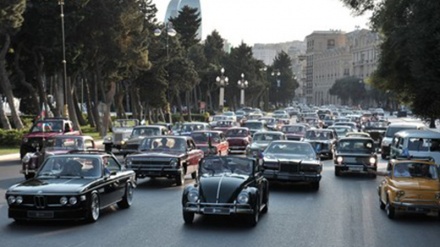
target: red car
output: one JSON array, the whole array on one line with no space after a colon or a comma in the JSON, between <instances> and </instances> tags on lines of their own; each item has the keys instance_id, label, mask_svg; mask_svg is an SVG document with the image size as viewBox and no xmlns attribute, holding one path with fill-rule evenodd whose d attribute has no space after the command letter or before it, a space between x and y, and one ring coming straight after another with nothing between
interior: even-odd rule
<instances>
[{"instance_id":1,"label":"red car","mask_svg":"<svg viewBox=\"0 0 440 247\"><path fill-rule=\"evenodd\" d=\"M205 156L214 154L223 155L227 155L229 152L229 144L226 140L223 132L219 130L203 130L199 131L193 131L191 136L196 144L197 148L198 148L204 151Z\"/></svg>"},{"instance_id":2,"label":"red car","mask_svg":"<svg viewBox=\"0 0 440 247\"><path fill-rule=\"evenodd\" d=\"M248 145L251 144L252 140L252 136L250 130L246 127L235 127L228 130L227 130L225 134L227 142L229 143L229 148L230 152L245 152Z\"/></svg>"}]
</instances>

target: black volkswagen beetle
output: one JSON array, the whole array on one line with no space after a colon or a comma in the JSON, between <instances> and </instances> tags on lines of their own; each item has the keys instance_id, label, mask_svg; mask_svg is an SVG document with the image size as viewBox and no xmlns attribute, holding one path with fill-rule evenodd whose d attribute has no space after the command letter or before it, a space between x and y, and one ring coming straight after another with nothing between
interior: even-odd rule
<instances>
[{"instance_id":1,"label":"black volkswagen beetle","mask_svg":"<svg viewBox=\"0 0 440 247\"><path fill-rule=\"evenodd\" d=\"M132 205L133 191L136 185L135 180L135 173L131 170L126 170L113 155L98 151L48 156L33 178L11 186L6 192L6 199L9 205L8 216L16 221L35 220L85 220L91 222L98 221L101 209L116 203L119 208L128 208Z\"/></svg>"},{"instance_id":2,"label":"black volkswagen beetle","mask_svg":"<svg viewBox=\"0 0 440 247\"><path fill-rule=\"evenodd\" d=\"M249 225L254 226L258 223L260 213L265 213L268 211L269 193L269 186L268 182L262 175L257 159L232 156L209 156L200 161L199 170L198 183L187 186L184 190L182 199L183 213L183 218L186 224L192 224L195 214L215 215L245 215Z\"/></svg>"}]
</instances>

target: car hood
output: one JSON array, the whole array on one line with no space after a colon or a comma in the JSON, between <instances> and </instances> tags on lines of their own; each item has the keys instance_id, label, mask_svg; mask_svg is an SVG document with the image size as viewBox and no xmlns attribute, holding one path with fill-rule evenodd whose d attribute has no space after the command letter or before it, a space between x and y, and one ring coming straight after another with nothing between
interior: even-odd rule
<instances>
[{"instance_id":1,"label":"car hood","mask_svg":"<svg viewBox=\"0 0 440 247\"><path fill-rule=\"evenodd\" d=\"M33 133L29 133L24 136L24 137L29 138L34 138L41 137L39 138L47 137L51 137L60 135L60 132L37 132Z\"/></svg>"},{"instance_id":2,"label":"car hood","mask_svg":"<svg viewBox=\"0 0 440 247\"><path fill-rule=\"evenodd\" d=\"M41 194L62 193L80 193L84 189L86 185L91 183L97 179L93 178L46 178L42 179L38 178L32 178L34 179L27 180L13 186L8 189L8 193L11 192L15 193L32 194L37 193Z\"/></svg>"},{"instance_id":3,"label":"car hood","mask_svg":"<svg viewBox=\"0 0 440 247\"><path fill-rule=\"evenodd\" d=\"M200 184L199 182L201 199L205 202L212 203L232 203L236 198L241 191L248 180L249 176L240 175L232 174L228 175L224 174L223 175L208 177L200 177Z\"/></svg>"},{"instance_id":4,"label":"car hood","mask_svg":"<svg viewBox=\"0 0 440 247\"><path fill-rule=\"evenodd\" d=\"M269 142L253 142L250 146L251 149L264 149L271 143Z\"/></svg>"},{"instance_id":5,"label":"car hood","mask_svg":"<svg viewBox=\"0 0 440 247\"><path fill-rule=\"evenodd\" d=\"M286 160L297 163L307 161L307 163L314 162L319 163L319 161L314 157L310 157L303 155L293 154L289 154L283 153L285 154L279 154L265 153L264 156L264 160L265 162L272 161L281 161Z\"/></svg>"},{"instance_id":6,"label":"car hood","mask_svg":"<svg viewBox=\"0 0 440 247\"><path fill-rule=\"evenodd\" d=\"M134 137L132 138L127 140L126 143L129 144L139 144L142 139L148 136L137 136L139 137Z\"/></svg>"},{"instance_id":7,"label":"car hood","mask_svg":"<svg viewBox=\"0 0 440 247\"><path fill-rule=\"evenodd\" d=\"M439 180L418 178L394 178L391 183L391 185L392 185L398 189L407 190L415 190L434 191L439 191L440 189L440 185Z\"/></svg>"},{"instance_id":8,"label":"car hood","mask_svg":"<svg viewBox=\"0 0 440 247\"><path fill-rule=\"evenodd\" d=\"M209 147L209 143L205 142L201 142L203 143L196 143L196 146L200 148L201 147ZM211 146L216 147L220 144L218 143L211 143Z\"/></svg>"}]
</instances>

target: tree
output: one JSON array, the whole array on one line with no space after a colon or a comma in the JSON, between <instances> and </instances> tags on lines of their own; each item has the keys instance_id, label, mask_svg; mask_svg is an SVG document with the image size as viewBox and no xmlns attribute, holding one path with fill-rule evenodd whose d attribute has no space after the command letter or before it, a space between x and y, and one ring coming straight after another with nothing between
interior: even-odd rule
<instances>
[{"instance_id":1,"label":"tree","mask_svg":"<svg viewBox=\"0 0 440 247\"><path fill-rule=\"evenodd\" d=\"M359 83L362 81L356 77L345 77L340 79L336 80L332 87L330 88L329 93L338 97L341 101L343 105L348 105L350 100L353 105L358 105L366 95L366 92L364 83Z\"/></svg>"},{"instance_id":2,"label":"tree","mask_svg":"<svg viewBox=\"0 0 440 247\"><path fill-rule=\"evenodd\" d=\"M440 27L440 1L408 0L389 0L381 2L375 6L372 21L373 28L381 33L383 41L380 48L381 54L377 71L374 76L373 85L385 91L389 90L394 93L401 102L411 106L413 112L421 117L430 118L433 123L436 118L440 117L440 101L437 97L440 93L440 72L438 68L438 58L440 54L440 37L439 33ZM364 0L357 0L353 1L343 0L345 2L354 2L349 6L359 13L363 10L370 9L374 1Z\"/></svg>"},{"instance_id":3,"label":"tree","mask_svg":"<svg viewBox=\"0 0 440 247\"><path fill-rule=\"evenodd\" d=\"M272 97L272 102L279 102L285 105L291 102L295 95L295 90L300 86L296 80L293 76L292 69L292 61L289 55L283 51L282 51L274 58L273 67L274 76L272 76L272 80L275 82L271 84L270 92L276 92L275 94L271 93ZM277 74L279 71L279 77Z\"/></svg>"},{"instance_id":4,"label":"tree","mask_svg":"<svg viewBox=\"0 0 440 247\"><path fill-rule=\"evenodd\" d=\"M24 21L23 16L26 6L26 0L4 0L0 2L0 74L0 87L7 100L11 110L11 116L17 129L21 129L24 127L16 109L14 103L14 96L12 90L12 86L8 76L6 60L6 56L9 50L11 42L11 37L17 33ZM4 129L11 129L8 119L7 119L2 106L0 106L1 109L0 114L0 119Z\"/></svg>"}]
</instances>

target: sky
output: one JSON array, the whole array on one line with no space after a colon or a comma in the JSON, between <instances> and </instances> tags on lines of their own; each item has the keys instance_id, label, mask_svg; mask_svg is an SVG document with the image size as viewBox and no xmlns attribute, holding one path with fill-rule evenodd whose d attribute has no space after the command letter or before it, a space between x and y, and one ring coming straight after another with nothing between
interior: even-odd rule
<instances>
[{"instance_id":1,"label":"sky","mask_svg":"<svg viewBox=\"0 0 440 247\"><path fill-rule=\"evenodd\" d=\"M200 0L202 11L202 39L204 39L216 29L220 35L234 46L238 46L242 41L248 45L289 42L295 40L303 41L305 37L315 31L339 30L349 32L355 30L357 25L361 28L369 28L368 22L369 22L370 13L360 17L354 17L349 9L339 0ZM158 10L157 18L160 22L164 21L166 9L170 0L153 0Z\"/></svg>"}]
</instances>

